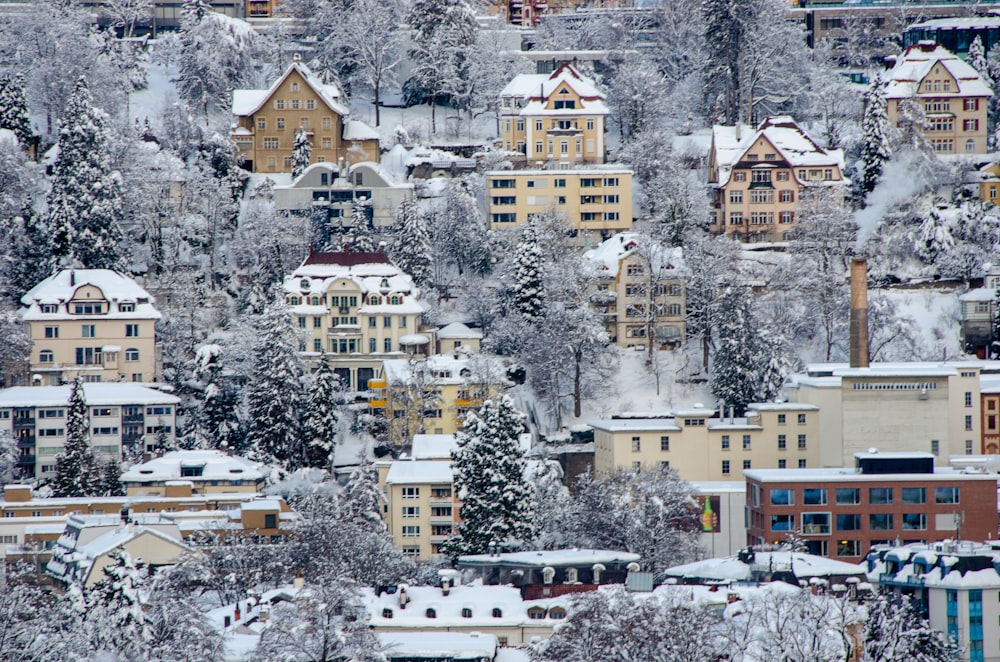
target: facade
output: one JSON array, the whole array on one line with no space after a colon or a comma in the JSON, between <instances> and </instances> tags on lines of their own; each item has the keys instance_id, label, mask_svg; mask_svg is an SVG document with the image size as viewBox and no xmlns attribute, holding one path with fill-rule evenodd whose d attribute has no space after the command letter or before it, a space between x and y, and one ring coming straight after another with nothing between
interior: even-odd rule
<instances>
[{"instance_id":1,"label":"facade","mask_svg":"<svg viewBox=\"0 0 1000 662\"><path fill-rule=\"evenodd\" d=\"M583 75L570 64L564 64L550 74L519 74L500 92L501 114L501 131L504 150L525 154L528 162L540 168L546 166L555 169L566 169L585 164L605 163L605 119L609 112L604 95L590 78Z\"/></svg>"},{"instance_id":2,"label":"facade","mask_svg":"<svg viewBox=\"0 0 1000 662\"><path fill-rule=\"evenodd\" d=\"M1000 42L1000 16L985 14L985 15L932 19L908 26L903 34L903 46L907 47L917 45L921 42L932 41L958 55L967 55L969 48L976 38L979 37L986 53ZM982 3L989 6L995 3Z\"/></svg>"},{"instance_id":3,"label":"facade","mask_svg":"<svg viewBox=\"0 0 1000 662\"><path fill-rule=\"evenodd\" d=\"M90 418L90 442L95 453L101 461L121 460L123 453L147 452L155 450L161 442L173 446L176 430L176 408L180 400L176 396L134 384L84 383L83 387ZM63 451L66 438L66 421L71 385L38 387L14 387L0 391L0 431L9 431L17 443L19 454L18 466L23 476L30 478L50 478L56 475L56 456Z\"/></svg>"},{"instance_id":4,"label":"facade","mask_svg":"<svg viewBox=\"0 0 1000 662\"><path fill-rule=\"evenodd\" d=\"M380 480L385 500L383 518L396 546L406 555L416 560L425 560L440 554L440 547L452 534L454 527L458 524L460 503L454 491L454 474L449 461L426 460L422 461L396 461L380 466Z\"/></svg>"},{"instance_id":5,"label":"facade","mask_svg":"<svg viewBox=\"0 0 1000 662\"><path fill-rule=\"evenodd\" d=\"M671 418L622 418L588 422L594 431L594 472L605 472L620 468L628 469L662 466L676 470L685 481L737 481L749 469L808 467L820 467L820 413L815 405L790 403L771 404L752 404L744 417L717 417L715 410L700 407L674 410Z\"/></svg>"},{"instance_id":6,"label":"facade","mask_svg":"<svg viewBox=\"0 0 1000 662\"><path fill-rule=\"evenodd\" d=\"M487 216L490 228L494 230L519 226L527 222L531 216L554 212L566 218L573 230L595 244L615 233L631 230L633 221L632 170L608 167L591 169L496 171L486 173Z\"/></svg>"},{"instance_id":7,"label":"facade","mask_svg":"<svg viewBox=\"0 0 1000 662\"><path fill-rule=\"evenodd\" d=\"M459 322L454 322L438 329L435 334L437 342L436 352L440 354L460 350L467 353L477 352L480 350L483 334Z\"/></svg>"},{"instance_id":8,"label":"facade","mask_svg":"<svg viewBox=\"0 0 1000 662\"><path fill-rule=\"evenodd\" d=\"M992 92L973 68L948 50L931 42L921 42L905 49L890 72L885 91L888 120L894 126L899 124L900 104L913 100L925 114L928 126L920 131L939 155L963 154L987 154L987 108Z\"/></svg>"},{"instance_id":9,"label":"facade","mask_svg":"<svg viewBox=\"0 0 1000 662\"><path fill-rule=\"evenodd\" d=\"M695 481L691 483L701 513L702 531L699 541L699 546L706 558L734 555L746 546L745 508L746 504L746 490L744 481L733 481Z\"/></svg>"},{"instance_id":10,"label":"facade","mask_svg":"<svg viewBox=\"0 0 1000 662\"><path fill-rule=\"evenodd\" d=\"M297 59L268 90L234 90L232 102L233 125L231 135L238 148L238 157L243 159L243 167L252 172L275 173L292 171L291 159L295 134L300 127L305 128L312 144L312 161L337 163L341 167L360 162L377 161L380 156L378 134L363 122L349 119L349 108L342 102L339 89L333 85L326 85Z\"/></svg>"},{"instance_id":11,"label":"facade","mask_svg":"<svg viewBox=\"0 0 1000 662\"><path fill-rule=\"evenodd\" d=\"M713 127L709 161L709 185L712 190L712 208L709 228L711 232L729 235L744 241L782 241L797 226L797 216L804 195L833 195L836 202L842 202L850 182L845 176L844 152L840 149L824 149L789 116L766 118L755 131L744 125Z\"/></svg>"},{"instance_id":12,"label":"facade","mask_svg":"<svg viewBox=\"0 0 1000 662\"><path fill-rule=\"evenodd\" d=\"M658 246L641 246L639 234L623 233L605 240L601 245L585 254L595 269L597 274L596 291L592 298L593 306L603 317L609 338L620 346L628 348L638 347L643 348L654 342L661 349L678 347L685 339L686 317L683 256L681 248L665 249Z\"/></svg>"},{"instance_id":13,"label":"facade","mask_svg":"<svg viewBox=\"0 0 1000 662\"><path fill-rule=\"evenodd\" d=\"M973 289L959 296L961 320L961 343L968 353L975 354L980 358L988 358L994 338L994 327L996 320L996 309L997 289L993 287L982 287Z\"/></svg>"},{"instance_id":14,"label":"facade","mask_svg":"<svg viewBox=\"0 0 1000 662\"><path fill-rule=\"evenodd\" d=\"M857 562L875 545L897 540L905 542L930 542L964 536L986 539L996 534L998 522L996 504L997 476L979 471L966 472L934 467L934 456L928 453L878 453L857 453L854 468L824 469L750 470L746 472L748 519L747 543L753 545L785 541L790 533L801 537L812 554Z\"/></svg>"},{"instance_id":15,"label":"facade","mask_svg":"<svg viewBox=\"0 0 1000 662\"><path fill-rule=\"evenodd\" d=\"M152 296L132 279L110 270L64 269L40 282L23 296L20 314L33 344L30 360L33 383L57 385L81 376L87 382L112 381L151 382L157 380L159 374L155 326L161 315Z\"/></svg>"},{"instance_id":16,"label":"facade","mask_svg":"<svg viewBox=\"0 0 1000 662\"><path fill-rule=\"evenodd\" d=\"M991 163L980 167L975 178L978 190L978 197L982 202L995 205L1000 203L1000 163Z\"/></svg>"},{"instance_id":17,"label":"facade","mask_svg":"<svg viewBox=\"0 0 1000 662\"><path fill-rule=\"evenodd\" d=\"M383 360L403 358L408 354L426 354L433 334L420 328L425 306L420 300L420 291L409 278L382 253L312 252L284 283L285 299L300 329L310 334L299 348L310 360L327 360L347 390L365 390L380 368Z\"/></svg>"},{"instance_id":18,"label":"facade","mask_svg":"<svg viewBox=\"0 0 1000 662\"><path fill-rule=\"evenodd\" d=\"M241 457L214 450L191 450L187 451L173 451L132 467L122 474L121 479L129 496L190 496L194 494L246 493L254 494L262 491L265 485L265 476L267 469L258 464Z\"/></svg>"}]
</instances>

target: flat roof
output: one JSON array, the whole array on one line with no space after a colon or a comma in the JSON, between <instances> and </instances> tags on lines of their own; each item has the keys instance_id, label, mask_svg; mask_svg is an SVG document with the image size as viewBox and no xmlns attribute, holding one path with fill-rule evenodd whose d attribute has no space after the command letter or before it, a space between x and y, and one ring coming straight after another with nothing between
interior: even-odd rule
<instances>
[{"instance_id":1,"label":"flat roof","mask_svg":"<svg viewBox=\"0 0 1000 662\"><path fill-rule=\"evenodd\" d=\"M792 482L799 483L812 483L821 481L852 482L872 482L876 483L914 481L939 482L990 481L996 483L1000 475L974 471L966 471L943 467L936 467L934 473L863 474L853 468L760 469L744 470L743 475L747 480L772 483Z\"/></svg>"}]
</instances>

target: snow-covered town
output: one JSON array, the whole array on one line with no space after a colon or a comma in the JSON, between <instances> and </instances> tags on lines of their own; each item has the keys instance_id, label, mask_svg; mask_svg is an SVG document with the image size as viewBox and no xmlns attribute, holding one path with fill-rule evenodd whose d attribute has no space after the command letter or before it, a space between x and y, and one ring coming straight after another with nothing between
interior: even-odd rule
<instances>
[{"instance_id":1,"label":"snow-covered town","mask_svg":"<svg viewBox=\"0 0 1000 662\"><path fill-rule=\"evenodd\" d=\"M0 662L1000 662L1000 0L17 0L0 2L0 247Z\"/></svg>"}]
</instances>

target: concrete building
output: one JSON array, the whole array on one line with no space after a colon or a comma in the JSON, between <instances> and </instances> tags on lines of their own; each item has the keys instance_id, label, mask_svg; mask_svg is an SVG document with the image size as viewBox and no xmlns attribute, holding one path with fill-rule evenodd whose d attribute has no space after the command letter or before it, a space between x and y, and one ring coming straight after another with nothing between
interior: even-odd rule
<instances>
[{"instance_id":1,"label":"concrete building","mask_svg":"<svg viewBox=\"0 0 1000 662\"><path fill-rule=\"evenodd\" d=\"M745 521L746 487L744 481L694 481L690 483L695 493L701 515L702 529L699 545L706 558L734 555L746 546L746 525Z\"/></svg>"},{"instance_id":2,"label":"concrete building","mask_svg":"<svg viewBox=\"0 0 1000 662\"><path fill-rule=\"evenodd\" d=\"M20 315L26 326L33 345L30 360L33 383L57 385L81 376L88 382L107 381L151 382L157 380L159 362L154 323L162 317L152 296L132 279L110 270L98 269L64 269L40 282L22 297Z\"/></svg>"},{"instance_id":3,"label":"concrete building","mask_svg":"<svg viewBox=\"0 0 1000 662\"><path fill-rule=\"evenodd\" d=\"M84 383L83 389L90 416L90 442L97 457L102 461L121 460L124 452L141 453L155 451L161 442L173 445L176 432L176 407L180 401L176 396L136 384ZM0 391L0 431L9 431L17 443L19 454L18 467L23 476L31 478L52 478L56 471L56 456L63 451L66 437L66 419L71 385L37 387L14 387Z\"/></svg>"},{"instance_id":4,"label":"concrete building","mask_svg":"<svg viewBox=\"0 0 1000 662\"><path fill-rule=\"evenodd\" d=\"M824 469L752 470L744 473L747 482L748 544L782 543L790 534L802 537L810 554L857 561L875 545L897 540L905 542L930 542L964 536L986 539L997 532L997 475L974 470L964 471L934 467L934 456L928 453L893 453L873 452L856 454L854 468Z\"/></svg>"},{"instance_id":5,"label":"concrete building","mask_svg":"<svg viewBox=\"0 0 1000 662\"><path fill-rule=\"evenodd\" d=\"M454 475L450 462L433 460L421 461L398 461L387 463L380 467L380 482L385 500L383 518L396 546L406 555L416 560L425 560L440 554L440 547L452 534L454 527L459 521L460 502L454 492Z\"/></svg>"},{"instance_id":6,"label":"concrete building","mask_svg":"<svg viewBox=\"0 0 1000 662\"><path fill-rule=\"evenodd\" d=\"M127 495L182 497L194 494L244 493L257 493L263 491L268 468L244 458L213 450L192 450L188 451L173 451L132 467L121 476Z\"/></svg>"},{"instance_id":7,"label":"concrete building","mask_svg":"<svg viewBox=\"0 0 1000 662\"><path fill-rule=\"evenodd\" d=\"M594 472L610 471L614 469L664 466L676 470L686 481L737 481L744 471L756 468L820 467L820 412L815 405L789 403L751 404L744 417L718 415L715 410L701 407L673 410L670 418L621 418L588 422L594 430Z\"/></svg>"}]
</instances>

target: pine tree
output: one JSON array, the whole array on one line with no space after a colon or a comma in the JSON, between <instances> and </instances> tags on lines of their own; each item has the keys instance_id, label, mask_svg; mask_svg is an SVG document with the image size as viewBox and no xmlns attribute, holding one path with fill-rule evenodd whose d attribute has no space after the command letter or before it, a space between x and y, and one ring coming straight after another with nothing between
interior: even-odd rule
<instances>
[{"instance_id":1,"label":"pine tree","mask_svg":"<svg viewBox=\"0 0 1000 662\"><path fill-rule=\"evenodd\" d=\"M300 127L295 133L291 158L292 162L292 168L291 175L293 179L298 178L306 168L310 165L312 152L312 145L304 128Z\"/></svg>"},{"instance_id":2,"label":"pine tree","mask_svg":"<svg viewBox=\"0 0 1000 662\"><path fill-rule=\"evenodd\" d=\"M747 7L738 0L702 0L702 12L705 28L705 41L708 46L704 66L705 91L709 107L714 109L720 120L726 124L733 124L739 120L739 95L743 68L740 61L741 51L745 28L744 15Z\"/></svg>"},{"instance_id":3,"label":"pine tree","mask_svg":"<svg viewBox=\"0 0 1000 662\"><path fill-rule=\"evenodd\" d=\"M425 286L432 280L433 268L432 249L427 219L419 210L414 200L405 198L397 211L395 221L395 240L391 252L393 260L401 270L410 275L418 286Z\"/></svg>"},{"instance_id":4,"label":"pine tree","mask_svg":"<svg viewBox=\"0 0 1000 662\"><path fill-rule=\"evenodd\" d=\"M356 201L353 207L350 235L344 237L343 244L344 250L356 253L373 252L377 249L371 233L369 220L366 210L366 206Z\"/></svg>"},{"instance_id":5,"label":"pine tree","mask_svg":"<svg viewBox=\"0 0 1000 662\"><path fill-rule=\"evenodd\" d=\"M384 532L386 527L380 515L382 496L378 488L378 474L374 462L363 453L359 458L359 464L351 473L340 497L337 518L343 522L359 526L371 531Z\"/></svg>"},{"instance_id":6,"label":"pine tree","mask_svg":"<svg viewBox=\"0 0 1000 662\"><path fill-rule=\"evenodd\" d=\"M478 411L469 413L462 430L456 435L457 449L452 454L457 496L462 500L459 536L447 544L448 554L476 554L486 552L490 545L508 545L534 540L535 532L532 511L532 490L525 480L525 462L519 440L525 416L516 410L510 397L504 394L497 400L486 401Z\"/></svg>"},{"instance_id":7,"label":"pine tree","mask_svg":"<svg viewBox=\"0 0 1000 662\"><path fill-rule=\"evenodd\" d=\"M18 73L12 77L6 77L0 81L0 128L11 130L15 133L22 149L27 150L33 143L34 136L31 125L28 110L25 89L25 82L23 74Z\"/></svg>"},{"instance_id":8,"label":"pine tree","mask_svg":"<svg viewBox=\"0 0 1000 662\"><path fill-rule=\"evenodd\" d=\"M98 624L102 636L96 637L107 650L124 653L141 653L150 637L140 597L143 582L127 551L119 550L111 553L112 563L104 568L105 577L88 591L88 619Z\"/></svg>"},{"instance_id":9,"label":"pine tree","mask_svg":"<svg viewBox=\"0 0 1000 662\"><path fill-rule=\"evenodd\" d=\"M54 265L52 240L45 219L29 207L25 208L19 216L13 218L7 223L0 223L3 227L5 236L12 245L10 254L12 258L4 264L0 279L2 294L13 302L19 302L20 297L35 285L52 274Z\"/></svg>"},{"instance_id":10,"label":"pine tree","mask_svg":"<svg viewBox=\"0 0 1000 662\"><path fill-rule=\"evenodd\" d=\"M66 426L66 440L63 452L57 456L56 475L52 484L54 495L60 497L95 496L101 493L102 487L100 468L90 445L90 423L82 378L78 377L73 383L68 403Z\"/></svg>"},{"instance_id":11,"label":"pine tree","mask_svg":"<svg viewBox=\"0 0 1000 662\"><path fill-rule=\"evenodd\" d=\"M239 416L239 397L235 388L225 379L221 347L216 344L208 344L198 349L195 358L195 377L204 386L201 400L193 416L193 424L190 431L183 440L184 447L190 449L236 449L241 445L242 435L242 428Z\"/></svg>"},{"instance_id":12,"label":"pine tree","mask_svg":"<svg viewBox=\"0 0 1000 662\"><path fill-rule=\"evenodd\" d=\"M260 340L256 346L252 377L246 389L248 425L246 443L251 457L258 461L278 464L290 470L302 465L303 457L300 441L300 424L302 409L302 364L296 352L297 341L288 310L280 300L275 300L265 309L259 328Z\"/></svg>"},{"instance_id":13,"label":"pine tree","mask_svg":"<svg viewBox=\"0 0 1000 662\"><path fill-rule=\"evenodd\" d=\"M991 89L993 89L994 83L991 76L985 50L981 38L978 34L969 47L968 53L966 61L980 76L985 84Z\"/></svg>"},{"instance_id":14,"label":"pine tree","mask_svg":"<svg viewBox=\"0 0 1000 662\"><path fill-rule=\"evenodd\" d=\"M889 126L887 114L887 105L881 76L877 74L865 96L865 108L862 122L863 142L861 159L862 163L862 186L865 193L871 192L879 181L885 163L891 156L889 146Z\"/></svg>"},{"instance_id":15,"label":"pine tree","mask_svg":"<svg viewBox=\"0 0 1000 662\"><path fill-rule=\"evenodd\" d=\"M328 468L332 466L339 423L339 416L336 400L340 384L339 379L326 361L322 361L313 376L313 382L309 390L303 433L303 440L306 466L321 468Z\"/></svg>"},{"instance_id":16,"label":"pine tree","mask_svg":"<svg viewBox=\"0 0 1000 662\"><path fill-rule=\"evenodd\" d=\"M121 478L122 473L120 461L112 460L105 464L102 470L100 495L109 497L125 495L125 490Z\"/></svg>"},{"instance_id":17,"label":"pine tree","mask_svg":"<svg viewBox=\"0 0 1000 662\"><path fill-rule=\"evenodd\" d=\"M86 268L123 270L126 265L122 232L120 227L123 204L121 196L121 178L118 172L112 171L109 156L105 113L94 107L85 79L81 78L67 104L61 124L58 145L59 153L54 166L52 186L48 199L50 228L54 254L58 259L74 260Z\"/></svg>"},{"instance_id":18,"label":"pine tree","mask_svg":"<svg viewBox=\"0 0 1000 662\"><path fill-rule=\"evenodd\" d=\"M522 227L520 238L515 250L514 267L513 302L517 311L529 322L536 322L541 320L544 310L544 287L541 269L542 254L536 223L532 221Z\"/></svg>"}]
</instances>

